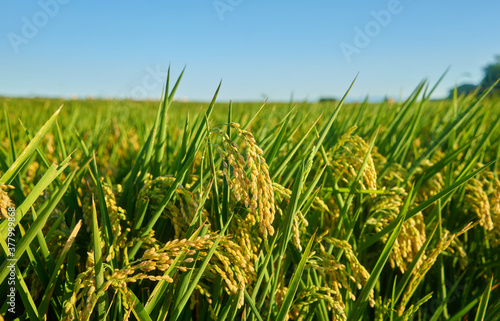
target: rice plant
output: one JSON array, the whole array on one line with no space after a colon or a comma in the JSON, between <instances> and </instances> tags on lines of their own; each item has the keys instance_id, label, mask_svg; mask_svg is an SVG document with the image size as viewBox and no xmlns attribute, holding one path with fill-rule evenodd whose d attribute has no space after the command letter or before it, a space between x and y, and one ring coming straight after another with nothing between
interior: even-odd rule
<instances>
[{"instance_id":1,"label":"rice plant","mask_svg":"<svg viewBox=\"0 0 500 321\"><path fill-rule=\"evenodd\" d=\"M351 85L340 103L216 103L219 85L210 103L180 103L173 99L182 77L182 73L172 87L169 74L159 107L150 102L91 100L64 102L56 100L2 98L4 108L0 138L0 197L1 223L0 314L5 320L419 320L497 320L500 312L499 278L500 272L500 168L496 161L500 156L500 104L486 92L439 101L430 100L436 85L422 81L404 101L345 103Z\"/></svg>"}]
</instances>

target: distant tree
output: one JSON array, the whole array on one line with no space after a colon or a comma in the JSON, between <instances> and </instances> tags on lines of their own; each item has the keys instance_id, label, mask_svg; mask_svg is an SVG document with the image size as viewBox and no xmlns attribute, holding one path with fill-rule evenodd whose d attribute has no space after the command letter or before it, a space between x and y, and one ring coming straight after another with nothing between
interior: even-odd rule
<instances>
[{"instance_id":1,"label":"distant tree","mask_svg":"<svg viewBox=\"0 0 500 321\"><path fill-rule=\"evenodd\" d=\"M457 96L466 95L468 95L475 91L477 88L477 86L472 84L464 84L457 87ZM452 98L454 93L454 88L450 90L449 94L449 98Z\"/></svg>"},{"instance_id":2,"label":"distant tree","mask_svg":"<svg viewBox=\"0 0 500 321\"><path fill-rule=\"evenodd\" d=\"M486 66L483 70L484 72L484 77L479 86L480 87L479 92L481 92L485 90L494 84L500 77L500 54L495 57L495 62ZM476 90L478 86L471 84L463 84L457 87L457 93L459 96L463 94L467 95L471 93ZM496 94L500 94L500 83L498 83L492 91ZM449 91L449 98L453 97L454 88Z\"/></svg>"},{"instance_id":3,"label":"distant tree","mask_svg":"<svg viewBox=\"0 0 500 321\"><path fill-rule=\"evenodd\" d=\"M483 79L481 83L481 85L484 89L488 88L500 78L500 54L495 57L497 62L490 64L484 68L484 72L485 74ZM500 83L498 83L493 90L498 91L500 90Z\"/></svg>"},{"instance_id":4,"label":"distant tree","mask_svg":"<svg viewBox=\"0 0 500 321\"><path fill-rule=\"evenodd\" d=\"M339 100L337 98L333 97L321 97L319 100L320 103L337 103Z\"/></svg>"}]
</instances>

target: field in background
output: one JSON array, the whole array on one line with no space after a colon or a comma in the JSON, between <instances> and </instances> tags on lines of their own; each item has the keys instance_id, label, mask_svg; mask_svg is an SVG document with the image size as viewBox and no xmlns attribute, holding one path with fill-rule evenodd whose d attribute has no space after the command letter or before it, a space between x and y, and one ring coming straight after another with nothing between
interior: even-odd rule
<instances>
[{"instance_id":1,"label":"field in background","mask_svg":"<svg viewBox=\"0 0 500 321\"><path fill-rule=\"evenodd\" d=\"M500 102L483 94L456 97L448 101L430 101L433 87L423 81L405 101L349 104L335 103L214 103L184 103L173 101L177 82L160 103L98 100L68 101L57 100L0 98L4 110L0 123L0 183L1 224L0 314L7 319L22 319L109 320L236 320L497 320L500 310L499 278L500 274L500 164ZM15 283L15 313L12 308L10 279Z\"/></svg>"}]
</instances>

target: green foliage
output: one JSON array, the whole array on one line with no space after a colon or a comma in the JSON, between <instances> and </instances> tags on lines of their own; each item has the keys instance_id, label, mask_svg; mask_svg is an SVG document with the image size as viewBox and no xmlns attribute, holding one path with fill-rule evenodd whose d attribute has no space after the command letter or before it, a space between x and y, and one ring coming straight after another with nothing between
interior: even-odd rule
<instances>
[{"instance_id":1,"label":"green foliage","mask_svg":"<svg viewBox=\"0 0 500 321\"><path fill-rule=\"evenodd\" d=\"M498 81L500 78L500 55L497 55L494 62L489 64L483 69L484 75L482 81L478 85L470 84L463 84L458 86L450 91L449 98L452 99L454 95L470 95L479 92L484 91L488 88L493 87L492 93L497 96L500 96L500 84Z\"/></svg>"},{"instance_id":2,"label":"green foliage","mask_svg":"<svg viewBox=\"0 0 500 321\"><path fill-rule=\"evenodd\" d=\"M495 56L495 62L490 64L484 68L484 77L481 83L482 86L486 88L492 86L499 78L500 80L500 55ZM500 85L496 84L495 90L499 90L500 89Z\"/></svg>"},{"instance_id":3,"label":"green foliage","mask_svg":"<svg viewBox=\"0 0 500 321\"><path fill-rule=\"evenodd\" d=\"M115 320L232 320L236 319L271 320L496 320L500 308L497 277L500 273L500 167L496 161L500 156L499 102L482 91L466 96L454 94L449 102L429 100L438 83L431 87L422 81L405 101L344 104L348 91L342 100L317 103L217 103L218 85L211 103L177 102L174 98L181 76L170 90L168 80L161 103L99 100L67 101L59 110L60 100L2 98L4 109L0 123L6 130L0 132L0 248L0 314L8 319ZM9 311L10 280L15 284L15 312Z\"/></svg>"}]
</instances>

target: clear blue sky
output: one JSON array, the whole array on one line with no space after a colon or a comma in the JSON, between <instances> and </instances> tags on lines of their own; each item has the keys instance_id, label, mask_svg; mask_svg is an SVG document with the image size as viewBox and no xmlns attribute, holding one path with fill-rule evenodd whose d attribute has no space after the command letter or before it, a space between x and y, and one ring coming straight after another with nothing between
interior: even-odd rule
<instances>
[{"instance_id":1,"label":"clear blue sky","mask_svg":"<svg viewBox=\"0 0 500 321\"><path fill-rule=\"evenodd\" d=\"M433 84L450 65L450 71L436 92L435 99L447 95L449 89L457 83L477 83L483 78L482 68L493 61L494 55L500 54L500 1L432 1L428 0L374 1L293 1L236 0L206 1L97 1L57 0L23 1L0 0L0 95L17 96L51 96L159 98L166 68L170 63L174 78L187 65L177 98L209 101L222 78L221 100L262 100L264 96L272 100L288 100L292 92L296 100L315 100L323 96L341 96L357 73L359 77L350 95L350 99L361 99L368 94L373 98L407 96L421 79L428 78Z\"/></svg>"}]
</instances>

